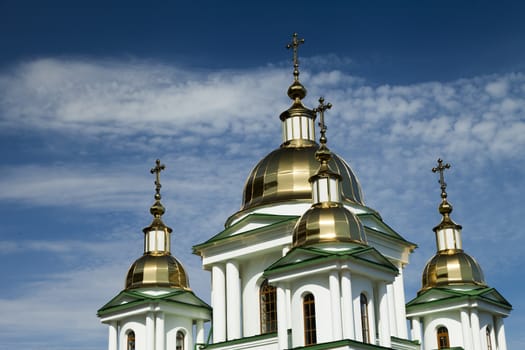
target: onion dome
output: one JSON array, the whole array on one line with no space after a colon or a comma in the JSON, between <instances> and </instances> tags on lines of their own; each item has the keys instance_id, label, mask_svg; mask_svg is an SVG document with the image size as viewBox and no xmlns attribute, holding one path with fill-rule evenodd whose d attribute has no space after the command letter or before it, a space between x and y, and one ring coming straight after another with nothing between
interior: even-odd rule
<instances>
[{"instance_id":1,"label":"onion dome","mask_svg":"<svg viewBox=\"0 0 525 350\"><path fill-rule=\"evenodd\" d=\"M308 181L310 177L316 174L319 164L316 160L315 155L319 146L315 140L315 133L314 122L317 114L303 105L302 100L308 92L299 81L299 65L297 55L297 49L304 39L298 40L295 32L292 43L286 47L294 49L294 80L288 90L288 95L293 102L291 107L280 115L283 133L283 142L279 148L273 151L261 160L251 172L245 183L241 210L245 210L260 206L289 201L310 201L312 197L311 187ZM351 169L345 161L333 153L329 165L342 176L342 200L364 205L362 192L358 180Z\"/></svg>"},{"instance_id":2,"label":"onion dome","mask_svg":"<svg viewBox=\"0 0 525 350\"><path fill-rule=\"evenodd\" d=\"M321 145L315 154L315 156L320 164L317 171L309 180L311 187L313 205L301 216L293 230L293 247L306 246L321 243L330 243L339 242L366 244L366 240L363 226L357 217L343 206L341 199L341 188L340 183L344 178L329 164L332 157L330 150L326 147L326 127L324 123L324 110L331 108L331 104L324 104L324 98L319 98L320 106L315 110L320 112L321 139Z\"/></svg>"},{"instance_id":3,"label":"onion dome","mask_svg":"<svg viewBox=\"0 0 525 350\"><path fill-rule=\"evenodd\" d=\"M183 266L176 258L171 255L170 248L170 237L172 229L164 224L161 218L165 211L165 209L161 202L160 187L160 171L164 170L165 166L160 164L160 160L156 160L156 168L151 169L151 174L156 173L156 179L155 183L156 187L155 201L149 211L153 216L153 221L149 226L143 229L144 235L144 255L134 262L128 271L125 289L160 287L190 290L188 276Z\"/></svg>"},{"instance_id":4,"label":"onion dome","mask_svg":"<svg viewBox=\"0 0 525 350\"><path fill-rule=\"evenodd\" d=\"M461 237L461 225L456 224L450 217L453 207L447 200L446 185L443 175L444 170L450 168L450 164L443 164L442 160L438 158L438 166L431 171L440 173L441 195L442 201L439 207L439 212L442 216L441 223L432 229L436 235L437 252L435 256L428 261L424 269L422 277L422 288L419 293L428 289L435 287L455 286L486 287L484 276L481 268L475 259L463 251Z\"/></svg>"}]
</instances>

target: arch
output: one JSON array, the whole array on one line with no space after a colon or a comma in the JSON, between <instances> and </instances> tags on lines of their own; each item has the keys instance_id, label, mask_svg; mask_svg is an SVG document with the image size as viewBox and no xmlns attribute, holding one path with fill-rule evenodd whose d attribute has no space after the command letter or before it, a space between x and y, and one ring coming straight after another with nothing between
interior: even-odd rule
<instances>
[{"instance_id":1,"label":"arch","mask_svg":"<svg viewBox=\"0 0 525 350\"><path fill-rule=\"evenodd\" d=\"M128 330L126 333L126 350L135 350L135 332L132 330Z\"/></svg>"},{"instance_id":2,"label":"arch","mask_svg":"<svg viewBox=\"0 0 525 350\"><path fill-rule=\"evenodd\" d=\"M303 307L304 329L304 340L305 346L316 344L316 326L315 303L315 299L313 293L306 293L303 297Z\"/></svg>"},{"instance_id":3,"label":"arch","mask_svg":"<svg viewBox=\"0 0 525 350\"><path fill-rule=\"evenodd\" d=\"M259 291L260 313L260 328L261 334L275 332L277 331L277 313L276 292L276 288L268 284L268 280L265 279L261 285Z\"/></svg>"},{"instance_id":4,"label":"arch","mask_svg":"<svg viewBox=\"0 0 525 350\"><path fill-rule=\"evenodd\" d=\"M370 343L370 324L369 319L368 304L368 300L367 296L363 293L361 293L360 296L360 309L361 321L362 335L362 339L364 343Z\"/></svg>"},{"instance_id":5,"label":"arch","mask_svg":"<svg viewBox=\"0 0 525 350\"><path fill-rule=\"evenodd\" d=\"M437 329L437 337L438 349L446 349L450 347L449 334L448 329L444 326L439 326Z\"/></svg>"},{"instance_id":6,"label":"arch","mask_svg":"<svg viewBox=\"0 0 525 350\"><path fill-rule=\"evenodd\" d=\"M487 350L492 350L492 343L491 330L490 326L486 326L486 336Z\"/></svg>"},{"instance_id":7,"label":"arch","mask_svg":"<svg viewBox=\"0 0 525 350\"><path fill-rule=\"evenodd\" d=\"M186 333L182 330L178 330L176 333L175 341L176 347L175 345L175 350L186 350Z\"/></svg>"}]
</instances>

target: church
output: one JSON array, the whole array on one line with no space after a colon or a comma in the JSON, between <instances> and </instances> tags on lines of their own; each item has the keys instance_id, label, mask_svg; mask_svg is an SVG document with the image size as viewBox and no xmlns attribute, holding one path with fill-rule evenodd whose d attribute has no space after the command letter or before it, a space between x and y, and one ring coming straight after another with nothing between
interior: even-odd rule
<instances>
[{"instance_id":1,"label":"church","mask_svg":"<svg viewBox=\"0 0 525 350\"><path fill-rule=\"evenodd\" d=\"M144 254L129 267L123 290L97 311L101 322L108 325L108 350L205 350L250 349L255 350L312 349L363 350L368 349L427 350L435 349L506 350L504 320L511 312L512 306L498 291L487 284L479 263L463 250L460 225L454 222L444 177L449 165L440 159L432 171L440 176L441 198L435 202L442 219L433 229L436 237L436 249L422 272L421 288L415 296L405 296L404 271L416 246L384 222L379 213L365 204L360 183L347 163L330 149L325 118L332 106L321 97L318 106L312 109L303 104L307 91L300 81L298 47L305 42L295 34L288 46L293 52L293 80L287 91L292 105L280 114L282 137L280 145L255 164L244 185L241 209L226 219L224 229L193 247L193 253L201 257L203 269L211 273L211 306L191 290L188 276L182 263L170 253L172 229L161 220L166 208L162 205L160 173L165 167L158 159L151 173L156 176L154 202L150 209L152 223L144 229Z\"/></svg>"}]
</instances>

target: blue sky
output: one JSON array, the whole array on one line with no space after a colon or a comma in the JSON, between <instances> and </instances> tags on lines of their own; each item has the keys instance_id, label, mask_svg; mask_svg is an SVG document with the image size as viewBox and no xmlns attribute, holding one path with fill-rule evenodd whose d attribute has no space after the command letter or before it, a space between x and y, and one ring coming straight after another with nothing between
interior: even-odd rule
<instances>
[{"instance_id":1,"label":"blue sky","mask_svg":"<svg viewBox=\"0 0 525 350\"><path fill-rule=\"evenodd\" d=\"M281 143L279 114L289 106L286 90L292 80L291 53L284 48L296 30L307 42L300 48L301 80L309 92L304 102L312 108L321 94L334 106L327 114L329 147L348 161L361 181L366 203L380 212L384 220L409 240L419 245L406 272L406 293L408 300L418 292L423 265L436 252L432 228L438 223L439 183L430 170L440 156L453 165L446 178L454 220L463 226L463 248L480 262L489 285L497 288L515 307L506 324L508 348L524 348L525 340L521 327L525 319L523 232L525 153L525 26L523 5L516 2L410 2L350 1L283 3L275 1L243 2L183 1L144 3L0 1L0 169L0 263L6 267L1 292L0 349L105 349L107 329L96 320L95 311L123 288L127 267L142 254L142 228L150 223L149 207L153 200L154 180L149 171L157 157L168 167L162 175L165 222L173 228L173 253L186 265L192 286L198 295L209 301L209 275L201 270L199 258L191 254L191 247L220 231L227 217L239 209L244 181L255 163Z\"/></svg>"}]
</instances>

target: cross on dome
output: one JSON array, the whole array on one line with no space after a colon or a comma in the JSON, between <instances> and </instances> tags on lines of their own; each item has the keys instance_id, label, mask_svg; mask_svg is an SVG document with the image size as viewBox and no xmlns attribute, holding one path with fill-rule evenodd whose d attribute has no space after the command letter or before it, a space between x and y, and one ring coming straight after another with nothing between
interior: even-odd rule
<instances>
[{"instance_id":1,"label":"cross on dome","mask_svg":"<svg viewBox=\"0 0 525 350\"><path fill-rule=\"evenodd\" d=\"M304 38L302 39L298 39L298 35L297 33L293 33L292 43L287 44L286 48L288 49L293 48L293 52L294 72L293 72L295 80L297 81L299 76L299 72L298 67L299 67L298 54L298 47L305 42Z\"/></svg>"},{"instance_id":2,"label":"cross on dome","mask_svg":"<svg viewBox=\"0 0 525 350\"><path fill-rule=\"evenodd\" d=\"M443 164L443 161L440 157L437 161L439 166L432 168L432 172L436 173L437 172L441 173L440 174L440 178L438 182L440 183L441 187L441 195L442 199L447 197L446 189L447 185L445 181L444 180L444 169L448 169L452 166L448 163Z\"/></svg>"},{"instance_id":3,"label":"cross on dome","mask_svg":"<svg viewBox=\"0 0 525 350\"><path fill-rule=\"evenodd\" d=\"M161 187L160 178L160 172L165 169L165 165L161 163L160 159L156 159L156 166L150 170L150 173L156 175L155 186L156 184L156 193L155 197L156 199L160 199L160 190L162 186Z\"/></svg>"},{"instance_id":4,"label":"cross on dome","mask_svg":"<svg viewBox=\"0 0 525 350\"><path fill-rule=\"evenodd\" d=\"M320 103L318 107L314 109L314 113L319 113L320 117L319 123L318 124L321 129L320 131L321 133L320 141L323 145L327 143L326 132L327 129L324 118L324 113L327 109L331 109L332 105L331 103L324 104L324 97L320 97L319 99L319 103Z\"/></svg>"}]
</instances>

